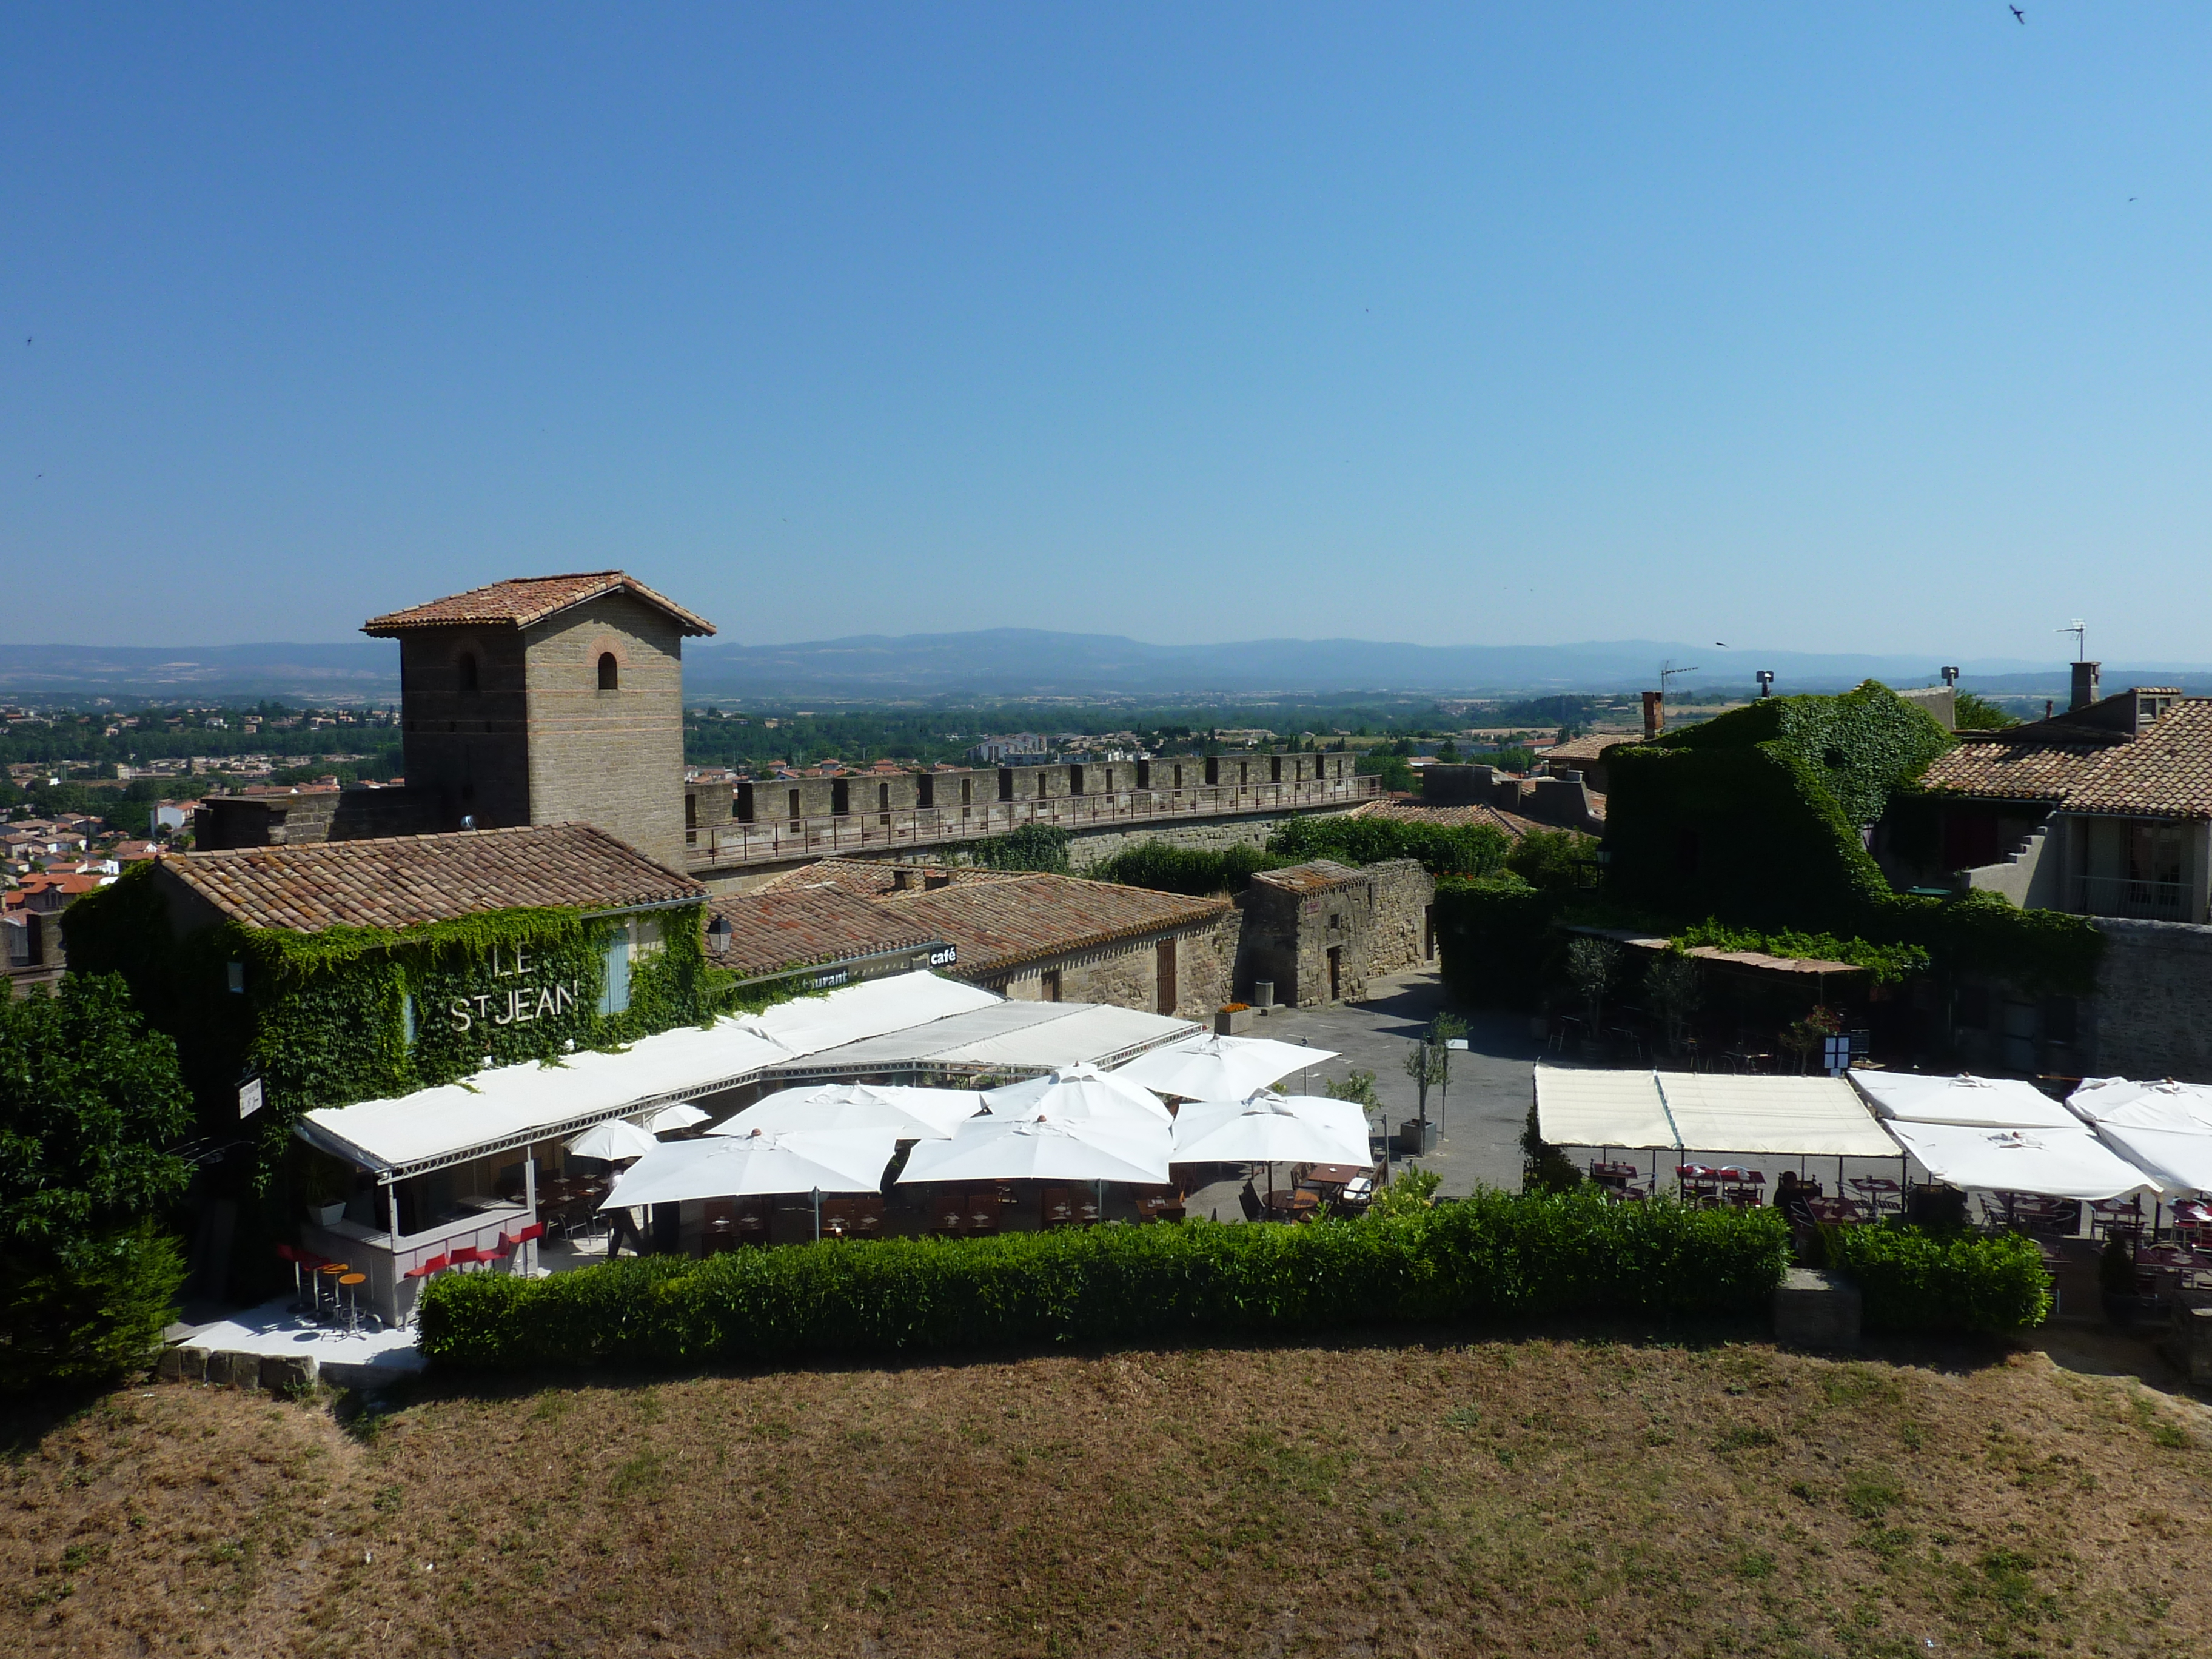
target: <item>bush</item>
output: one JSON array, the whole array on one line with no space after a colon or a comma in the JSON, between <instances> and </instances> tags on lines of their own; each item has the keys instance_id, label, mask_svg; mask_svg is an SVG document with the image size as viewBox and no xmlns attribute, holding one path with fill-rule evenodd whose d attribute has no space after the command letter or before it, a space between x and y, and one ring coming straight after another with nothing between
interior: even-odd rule
<instances>
[{"instance_id":1,"label":"bush","mask_svg":"<svg viewBox=\"0 0 2212 1659\"><path fill-rule=\"evenodd\" d=\"M1201 896L1243 891L1256 872L1284 866L1293 860L1248 845L1220 849L1185 848L1158 841L1147 841L1103 860L1086 872L1091 878L1153 890Z\"/></svg>"},{"instance_id":2,"label":"bush","mask_svg":"<svg viewBox=\"0 0 2212 1659\"><path fill-rule=\"evenodd\" d=\"M1864 1322L1869 1328L1899 1332L1998 1334L2040 1325L2051 1310L2051 1281L2033 1241L2019 1235L1939 1234L1893 1221L1881 1225L1822 1230L1828 1265L1853 1279L1862 1292Z\"/></svg>"},{"instance_id":3,"label":"bush","mask_svg":"<svg viewBox=\"0 0 2212 1659\"><path fill-rule=\"evenodd\" d=\"M1297 817L1283 825L1268 839L1267 850L1291 863L1326 858L1358 867L1399 858L1417 860L1433 875L1487 876L1502 872L1512 844L1504 833L1486 825L1455 827L1382 817L1335 815Z\"/></svg>"},{"instance_id":4,"label":"bush","mask_svg":"<svg viewBox=\"0 0 2212 1659\"><path fill-rule=\"evenodd\" d=\"M1200 1340L1403 1322L1585 1314L1660 1317L1761 1317L1789 1257L1788 1226L1776 1211L1707 1212L1663 1202L1613 1207L1589 1195L1522 1196L1486 1192L1431 1209L1290 1227L1186 1224L1015 1234L993 1239L841 1241L693 1258L647 1257L534 1280L496 1274L445 1275L429 1283L417 1315L421 1349L440 1363L509 1369L597 1361L659 1364L786 1362L812 1356L873 1356L1079 1341Z\"/></svg>"},{"instance_id":5,"label":"bush","mask_svg":"<svg viewBox=\"0 0 2212 1659\"><path fill-rule=\"evenodd\" d=\"M0 1391L19 1391L41 1386L96 1382L148 1361L158 1348L187 1272L177 1242L149 1224L71 1241L56 1249L35 1252L0 1251Z\"/></svg>"},{"instance_id":6,"label":"bush","mask_svg":"<svg viewBox=\"0 0 2212 1659\"><path fill-rule=\"evenodd\" d=\"M1564 966L1565 936L1553 930L1571 895L1538 890L1513 874L1477 881L1447 880L1438 883L1434 910L1442 977L1455 1000L1470 1006L1534 1008L1539 1005L1546 985L1557 980Z\"/></svg>"},{"instance_id":7,"label":"bush","mask_svg":"<svg viewBox=\"0 0 2212 1659\"><path fill-rule=\"evenodd\" d=\"M1073 838L1069 831L1044 825L1030 824L1012 830L1003 836L980 839L967 844L963 854L969 864L1005 871L1071 874L1069 851Z\"/></svg>"},{"instance_id":8,"label":"bush","mask_svg":"<svg viewBox=\"0 0 2212 1659\"><path fill-rule=\"evenodd\" d=\"M56 992L0 1002L0 1389L90 1380L141 1361L158 1341L185 1272L175 1243L154 1231L150 1218L182 1196L191 1168L166 1146L187 1131L191 1116L172 1041L146 1031L119 977L69 975Z\"/></svg>"}]
</instances>

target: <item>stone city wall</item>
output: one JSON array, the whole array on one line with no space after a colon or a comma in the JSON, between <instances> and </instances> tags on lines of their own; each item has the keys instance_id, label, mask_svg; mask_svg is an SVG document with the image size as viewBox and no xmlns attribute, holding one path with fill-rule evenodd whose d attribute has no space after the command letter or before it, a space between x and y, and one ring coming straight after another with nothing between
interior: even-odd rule
<instances>
[{"instance_id":1,"label":"stone city wall","mask_svg":"<svg viewBox=\"0 0 2212 1659\"><path fill-rule=\"evenodd\" d=\"M2100 918L2094 923L2106 941L2095 996L2080 1005L2087 1064L2099 1074L2153 1079L2169 1076L2185 1081L2212 1082L2212 926Z\"/></svg>"}]
</instances>

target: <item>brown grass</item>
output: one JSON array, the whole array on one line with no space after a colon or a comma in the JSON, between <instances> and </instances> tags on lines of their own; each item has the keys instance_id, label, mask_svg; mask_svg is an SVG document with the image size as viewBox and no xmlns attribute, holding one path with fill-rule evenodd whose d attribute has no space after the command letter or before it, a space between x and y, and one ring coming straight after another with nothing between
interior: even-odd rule
<instances>
[{"instance_id":1,"label":"brown grass","mask_svg":"<svg viewBox=\"0 0 2212 1659\"><path fill-rule=\"evenodd\" d=\"M343 1427L330 1407L192 1387L129 1388L25 1440L5 1472L0 1650L34 1654L414 1655L1490 1653L2176 1653L2212 1634L2210 1445L2201 1407L2024 1352L1963 1364L1838 1364L1747 1344L1688 1348L1528 1340L1449 1346L1116 1353L963 1365L593 1383L503 1396L431 1389Z\"/></svg>"}]
</instances>

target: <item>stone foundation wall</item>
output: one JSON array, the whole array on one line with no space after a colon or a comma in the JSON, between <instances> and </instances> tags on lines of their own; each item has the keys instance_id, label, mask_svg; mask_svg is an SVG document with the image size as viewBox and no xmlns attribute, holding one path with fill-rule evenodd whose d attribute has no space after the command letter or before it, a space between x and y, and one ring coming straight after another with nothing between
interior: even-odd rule
<instances>
[{"instance_id":1,"label":"stone foundation wall","mask_svg":"<svg viewBox=\"0 0 2212 1659\"><path fill-rule=\"evenodd\" d=\"M1048 972L1059 973L1059 1001L1103 1004L1148 1012L1171 1012L1175 1017L1204 1022L1230 997L1230 977L1243 921L1234 909L1219 921L1170 937L1175 951L1175 1006L1170 1012L1160 1010L1160 935L1146 937L1105 954L1085 952L1080 959L1055 964L1048 962L1023 968L1015 975L978 978L975 982L1015 1000L1044 1000Z\"/></svg>"},{"instance_id":2,"label":"stone foundation wall","mask_svg":"<svg viewBox=\"0 0 2212 1659\"><path fill-rule=\"evenodd\" d=\"M2096 1073L2151 1079L2169 1076L2185 1081L2212 1082L2212 926L2100 918L2095 924L2106 940L2096 995L2080 1007L2085 1051Z\"/></svg>"},{"instance_id":3,"label":"stone foundation wall","mask_svg":"<svg viewBox=\"0 0 2212 1659\"><path fill-rule=\"evenodd\" d=\"M1429 961L1431 914L1435 893L1435 881L1416 860L1398 859L1365 868L1375 894L1375 902L1364 945L1362 978L1397 973Z\"/></svg>"}]
</instances>

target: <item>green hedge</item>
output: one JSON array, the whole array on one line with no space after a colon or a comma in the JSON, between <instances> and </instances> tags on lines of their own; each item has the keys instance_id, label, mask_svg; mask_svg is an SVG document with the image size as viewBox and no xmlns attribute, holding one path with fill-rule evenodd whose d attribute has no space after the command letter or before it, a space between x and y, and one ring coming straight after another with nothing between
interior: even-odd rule
<instances>
[{"instance_id":1,"label":"green hedge","mask_svg":"<svg viewBox=\"0 0 2212 1659\"><path fill-rule=\"evenodd\" d=\"M1444 880L1437 884L1434 913L1442 977L1455 1000L1469 1006L1536 1008L1547 987L1559 979L1566 936L1554 928L1574 895L1532 887L1516 875L1508 874L1477 881Z\"/></svg>"},{"instance_id":2,"label":"green hedge","mask_svg":"<svg viewBox=\"0 0 2212 1659\"><path fill-rule=\"evenodd\" d=\"M501 1274L447 1274L428 1284L417 1316L422 1351L443 1364L520 1368L596 1361L651 1364L783 1361L813 1356L865 1356L1097 1340L1179 1340L1404 1322L1577 1315L1760 1317L1789 1259L1788 1227L1776 1211L1698 1212L1666 1202L1615 1207L1592 1196L1486 1194L1416 1213L1283 1228L1204 1223L1011 1235L993 1239L842 1241L693 1258L650 1257L533 1280Z\"/></svg>"},{"instance_id":3,"label":"green hedge","mask_svg":"<svg viewBox=\"0 0 2212 1659\"><path fill-rule=\"evenodd\" d=\"M1862 1292L1864 1324L1870 1329L1898 1332L1998 1334L2040 1325L2052 1310L2051 1280L2034 1242L2019 1235L1940 1234L1894 1224L1822 1231L1828 1265L1853 1279Z\"/></svg>"},{"instance_id":4,"label":"green hedge","mask_svg":"<svg viewBox=\"0 0 2212 1659\"><path fill-rule=\"evenodd\" d=\"M1294 860L1247 845L1219 849L1188 848L1154 840L1133 846L1097 864L1085 872L1091 878L1152 890L1201 896L1243 891L1256 872L1285 866Z\"/></svg>"},{"instance_id":5,"label":"green hedge","mask_svg":"<svg viewBox=\"0 0 2212 1659\"><path fill-rule=\"evenodd\" d=\"M1358 867L1400 858L1417 860L1433 875L1489 876L1502 871L1513 844L1503 832L1486 825L1453 826L1413 821L1337 814L1293 817L1270 836L1266 849L1290 863L1326 858Z\"/></svg>"}]
</instances>

